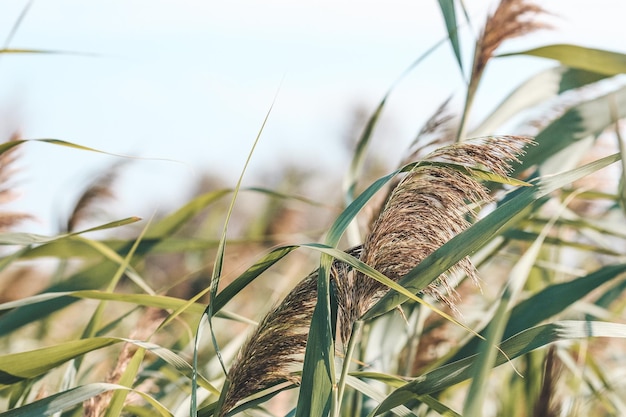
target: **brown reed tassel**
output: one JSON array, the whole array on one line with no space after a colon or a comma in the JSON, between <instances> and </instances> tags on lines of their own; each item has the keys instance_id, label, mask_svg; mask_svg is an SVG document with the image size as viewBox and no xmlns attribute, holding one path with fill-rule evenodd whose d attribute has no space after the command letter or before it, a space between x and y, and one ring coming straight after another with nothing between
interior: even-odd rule
<instances>
[{"instance_id":1,"label":"brown reed tassel","mask_svg":"<svg viewBox=\"0 0 626 417\"><path fill-rule=\"evenodd\" d=\"M100 203L114 199L113 185L118 175L120 168L125 163L116 163L92 181L80 196L75 204L72 212L68 219L66 227L66 232L74 232L78 224L87 220L95 215L99 209Z\"/></svg>"},{"instance_id":2,"label":"brown reed tassel","mask_svg":"<svg viewBox=\"0 0 626 417\"><path fill-rule=\"evenodd\" d=\"M488 17L481 35L478 41L475 56L473 72L474 76L480 76L497 48L506 40L520 37L537 30L549 28L549 25L535 20L535 17L546 12L543 8L528 1L524 0L501 0L493 14Z\"/></svg>"},{"instance_id":3,"label":"brown reed tassel","mask_svg":"<svg viewBox=\"0 0 626 417\"><path fill-rule=\"evenodd\" d=\"M317 287L318 271L314 271L302 281L286 296L284 300L267 314L241 349L235 362L228 373L229 385L221 411L221 417L232 409L239 401L255 393L281 382L299 383L299 378L292 374L302 362L312 316L317 300ZM335 282L343 279L349 269L347 265L336 260L331 267L331 280ZM358 257L359 247L347 253Z\"/></svg>"},{"instance_id":4,"label":"brown reed tassel","mask_svg":"<svg viewBox=\"0 0 626 417\"><path fill-rule=\"evenodd\" d=\"M463 171L442 165L437 166L426 164L418 166L405 177L392 192L364 244L360 259L393 280L398 280L416 266L428 255L469 226L468 216L473 215L470 204L478 204L489 200L489 195L481 183ZM471 172L471 168L479 168L504 176L511 169L510 162L515 161L530 141L528 137L498 136L463 142L436 150L425 158L424 162L446 162L464 166ZM348 282L336 287L345 294L338 295L338 300L351 300L349 305L340 310L340 333L344 343L348 340L353 323L357 320L387 291L387 287L377 281L359 273L346 275ZM441 300L454 309L453 277L462 272L477 282L475 270L469 259L465 258L449 271L443 274L422 292Z\"/></svg>"},{"instance_id":5,"label":"brown reed tassel","mask_svg":"<svg viewBox=\"0 0 626 417\"><path fill-rule=\"evenodd\" d=\"M443 165L419 165L403 178L391 194L363 247L356 247L347 253L362 260L392 279L397 280L432 252L468 226L467 215L472 213L468 203L478 203L490 199L482 185L468 173L477 168L505 176L510 169L510 162L515 161L529 142L529 137L499 136L470 141L445 147L433 152L424 160L428 162L446 162L467 167L467 172ZM239 401L255 393L281 382L299 382L292 372L302 361L307 339L307 334L317 295L317 272L313 272L296 286L262 321L242 348L228 375L229 385L221 411L222 416L234 408ZM346 264L335 260L330 274L337 296L340 336L345 343L349 338L352 326L388 289L382 284L353 270ZM476 280L476 273L469 259L464 259L449 273L444 274L423 291L452 305L453 284L449 276L461 271Z\"/></svg>"},{"instance_id":6,"label":"brown reed tassel","mask_svg":"<svg viewBox=\"0 0 626 417\"><path fill-rule=\"evenodd\" d=\"M13 188L12 180L16 172L15 163L18 157L17 145L8 150L0 154L0 204L5 204L16 200L16 194ZM13 212L0 210L0 232L9 230L25 220L32 219L31 215L24 213ZM15 141L20 140L20 135L16 131L8 141Z\"/></svg>"}]
</instances>

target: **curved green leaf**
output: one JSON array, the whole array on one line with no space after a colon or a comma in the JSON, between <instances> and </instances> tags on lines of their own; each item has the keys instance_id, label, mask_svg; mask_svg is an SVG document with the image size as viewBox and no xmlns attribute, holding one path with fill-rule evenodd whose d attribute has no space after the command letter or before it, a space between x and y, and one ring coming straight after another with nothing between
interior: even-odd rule
<instances>
[{"instance_id":1,"label":"curved green leaf","mask_svg":"<svg viewBox=\"0 0 626 417\"><path fill-rule=\"evenodd\" d=\"M173 414L164 406L150 396L140 391L132 390L127 387L115 384L107 383L94 383L73 388L50 396L20 407L0 413L0 417L19 417L42 416L49 416L67 409L82 403L90 398L97 396L108 391L117 390L131 391L139 395L154 407L162 417L173 417Z\"/></svg>"},{"instance_id":2,"label":"curved green leaf","mask_svg":"<svg viewBox=\"0 0 626 417\"><path fill-rule=\"evenodd\" d=\"M29 379L43 374L69 360L75 358L91 351L95 350L121 342L123 339L107 337L95 338L76 340L49 347L39 349L31 351L8 354L0 356L0 384L6 385L15 383L25 379Z\"/></svg>"},{"instance_id":3,"label":"curved green leaf","mask_svg":"<svg viewBox=\"0 0 626 417\"><path fill-rule=\"evenodd\" d=\"M42 257L54 257L60 259L82 258L87 259L102 257L102 253L83 240L69 236L62 239L57 239L26 250L21 252L19 259L34 259ZM136 251L136 256L141 256L149 254L176 253L202 251L216 248L219 244L218 240L211 239L176 237L162 237L164 238L143 239L139 244ZM132 240L114 239L97 240L119 254L126 252L132 244ZM234 245L249 243L253 241L247 238L245 241L231 240L227 243Z\"/></svg>"},{"instance_id":4,"label":"curved green leaf","mask_svg":"<svg viewBox=\"0 0 626 417\"><path fill-rule=\"evenodd\" d=\"M571 108L560 117L551 123L535 137L536 146L527 147L523 162L515 167L515 172L518 173L534 165L543 163L558 152L583 139L600 134L603 130L614 123L614 119L609 112L613 105L617 113L615 117L622 118L626 117L626 86L615 91L589 101L584 102Z\"/></svg>"},{"instance_id":5,"label":"curved green leaf","mask_svg":"<svg viewBox=\"0 0 626 417\"><path fill-rule=\"evenodd\" d=\"M512 309L510 317L502 338L507 338L556 315L586 296L597 288L610 281L619 277L626 272L626 264L608 265L588 275L567 282L555 284L548 287L519 303ZM478 338L473 338L450 358L447 362L453 362L469 356L475 354L481 342Z\"/></svg>"},{"instance_id":6,"label":"curved green leaf","mask_svg":"<svg viewBox=\"0 0 626 417\"><path fill-rule=\"evenodd\" d=\"M31 245L47 243L67 238L73 236L77 236L89 232L105 230L130 224L140 221L142 219L135 216L111 222L98 226L84 230L67 234L56 236L46 236L28 233L7 232L0 234L0 245Z\"/></svg>"},{"instance_id":7,"label":"curved green leaf","mask_svg":"<svg viewBox=\"0 0 626 417\"><path fill-rule=\"evenodd\" d=\"M472 137L479 137L492 134L502 125L522 111L537 105L563 92L590 84L606 78L608 75L562 66L542 71L529 79L518 87L496 106L494 111L485 118L478 127L468 135Z\"/></svg>"},{"instance_id":8,"label":"curved green leaf","mask_svg":"<svg viewBox=\"0 0 626 417\"><path fill-rule=\"evenodd\" d=\"M500 347L506 353L506 357L500 353L497 358L495 363L496 367L505 363L510 359L513 359L550 343L558 341L594 337L605 337L626 338L626 325L622 324L588 321L561 321L531 328L521 332L503 342ZM443 366L421 376L390 394L378 407L372 415L379 415L412 400L419 400L421 396L437 392L470 378L472 374L472 367L476 359L476 355Z\"/></svg>"},{"instance_id":9,"label":"curved green leaf","mask_svg":"<svg viewBox=\"0 0 626 417\"><path fill-rule=\"evenodd\" d=\"M110 337L94 337L94 338L75 340L52 346L24 352L13 353L0 356L0 385L10 385L23 380L37 377L53 369L70 360L81 356L92 351L104 348L119 343L131 343L143 349L148 350L162 359L181 374L191 379L192 371L191 365L178 355L168 349L152 343L124 338ZM214 394L219 394L218 390L204 378L200 377L200 385Z\"/></svg>"},{"instance_id":10,"label":"curved green leaf","mask_svg":"<svg viewBox=\"0 0 626 417\"><path fill-rule=\"evenodd\" d=\"M445 21L449 39L461 72L463 73L463 65L460 44L460 39L458 35L458 26L456 17L455 4L455 0L439 0L439 5Z\"/></svg>"},{"instance_id":11,"label":"curved green leaf","mask_svg":"<svg viewBox=\"0 0 626 417\"><path fill-rule=\"evenodd\" d=\"M92 152L129 159L152 160L178 162L174 160L162 158L154 158L134 157L134 156L118 154L104 151L64 140L51 138L43 138L41 139L23 139L10 141L0 144L0 154L4 153L12 148L28 142L40 142L86 151Z\"/></svg>"},{"instance_id":12,"label":"curved green leaf","mask_svg":"<svg viewBox=\"0 0 626 417\"><path fill-rule=\"evenodd\" d=\"M607 75L614 75L626 73L626 54L568 44L555 44L541 47L524 51L501 54L497 57L502 57L520 55L527 55L557 60L567 66Z\"/></svg>"},{"instance_id":13,"label":"curved green leaf","mask_svg":"<svg viewBox=\"0 0 626 417\"><path fill-rule=\"evenodd\" d=\"M226 287L216 296L213 302L214 305L212 310L213 314L219 312L224 306L228 302L243 289L255 279L277 262L297 248L299 245L290 245L288 246L282 246L274 249L269 253L257 261Z\"/></svg>"}]
</instances>

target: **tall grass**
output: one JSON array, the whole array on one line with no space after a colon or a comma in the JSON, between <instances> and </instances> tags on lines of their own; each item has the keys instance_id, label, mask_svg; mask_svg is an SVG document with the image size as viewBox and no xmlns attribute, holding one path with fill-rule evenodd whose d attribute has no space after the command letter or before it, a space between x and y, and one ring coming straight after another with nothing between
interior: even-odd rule
<instances>
[{"instance_id":1,"label":"tall grass","mask_svg":"<svg viewBox=\"0 0 626 417\"><path fill-rule=\"evenodd\" d=\"M546 29L539 6L524 0L502 0L478 34L471 65L465 66L460 51L466 41L457 30L462 2L439 1L456 62L468 80L465 103L457 114L448 103L433 106L433 115L407 149L396 169L368 184L367 160L376 125L396 84L387 93L363 128L344 179L324 178L334 190L343 181L343 195L303 196L298 181L273 189L212 186L173 211L144 222L133 216L92 225L114 191L115 168L86 189L57 236L20 233L19 226L30 214L0 212L0 241L5 246L0 261L0 416L155 416L287 415L292 416L611 416L626 415L624 293L626 286L623 147L619 120L626 116L626 91L616 76L626 72L626 54L571 45L549 45L505 56L532 55L559 63L524 82L482 120L473 120L473 103L488 65L497 64L499 47L511 38ZM57 140L14 139L0 145L0 197L11 196L19 153L31 146L70 146L87 152L100 151ZM550 108L504 135L494 133L523 111ZM241 209L241 198L259 207L252 216ZM227 238L227 226L236 226L237 238Z\"/></svg>"}]
</instances>

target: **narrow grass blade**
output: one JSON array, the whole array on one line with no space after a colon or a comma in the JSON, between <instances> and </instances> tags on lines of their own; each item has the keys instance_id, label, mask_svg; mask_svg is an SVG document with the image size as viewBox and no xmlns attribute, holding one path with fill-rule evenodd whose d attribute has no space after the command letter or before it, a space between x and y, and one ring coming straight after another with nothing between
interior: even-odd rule
<instances>
[{"instance_id":1,"label":"narrow grass blade","mask_svg":"<svg viewBox=\"0 0 626 417\"><path fill-rule=\"evenodd\" d=\"M465 417L460 414L456 412L452 409L436 399L434 396L425 395L420 397L420 401L428 406L432 410L436 411L438 413L442 416L447 417Z\"/></svg>"},{"instance_id":2,"label":"narrow grass blade","mask_svg":"<svg viewBox=\"0 0 626 417\"><path fill-rule=\"evenodd\" d=\"M65 237L66 236L58 236L54 237L41 235L37 234L28 233L12 232L5 232L0 235L0 245L17 245L24 246L38 244L48 243Z\"/></svg>"},{"instance_id":3,"label":"narrow grass blade","mask_svg":"<svg viewBox=\"0 0 626 417\"><path fill-rule=\"evenodd\" d=\"M376 401L381 402L385 400L385 394L377 390L372 386L357 378L357 376L383 382L391 386L399 387L404 385L406 382L396 377L383 374L377 374L365 372L354 373L347 377L348 385ZM432 410L437 411L441 416L458 417L462 416L432 396L428 395L423 395L419 397L421 402L429 406ZM410 409L401 405L390 410L394 415L403 416L417 416Z\"/></svg>"},{"instance_id":4,"label":"narrow grass blade","mask_svg":"<svg viewBox=\"0 0 626 417\"><path fill-rule=\"evenodd\" d=\"M540 57L557 60L564 65L571 67L608 75L614 75L626 73L626 54L568 44L556 44L528 50L497 55L501 57L520 55L527 55Z\"/></svg>"},{"instance_id":5,"label":"narrow grass blade","mask_svg":"<svg viewBox=\"0 0 626 417\"><path fill-rule=\"evenodd\" d=\"M180 374L191 380L193 370L191 364L189 363L178 354L168 349L152 343L127 339L123 339L127 342L132 343L144 349L149 351L162 359ZM219 395L219 391L206 379L199 375L198 380L200 386L215 395Z\"/></svg>"},{"instance_id":6,"label":"narrow grass blade","mask_svg":"<svg viewBox=\"0 0 626 417\"><path fill-rule=\"evenodd\" d=\"M626 87L622 87L616 91L572 107L559 118L554 121L535 137L536 146L529 147L521 164L515 166L515 172L520 172L534 165L542 163L558 152L583 139L599 134L615 121L608 111L613 103L618 111L617 117L622 118L626 117Z\"/></svg>"},{"instance_id":7,"label":"narrow grass blade","mask_svg":"<svg viewBox=\"0 0 626 417\"><path fill-rule=\"evenodd\" d=\"M42 416L49 416L75 406L82 403L88 399L112 390L129 390L128 388L117 384L101 383L94 383L73 388L63 392L58 393L15 409L0 413L0 417L19 417ZM164 406L149 395L139 391L130 390L141 396L145 400L158 412L158 415L165 417L173 417L173 414Z\"/></svg>"},{"instance_id":8,"label":"narrow grass blade","mask_svg":"<svg viewBox=\"0 0 626 417\"><path fill-rule=\"evenodd\" d=\"M298 247L298 245L290 245L276 248L256 262L220 292L214 299L212 312L214 314L221 310L224 306L228 302L255 279L280 260Z\"/></svg>"},{"instance_id":9,"label":"narrow grass blade","mask_svg":"<svg viewBox=\"0 0 626 417\"><path fill-rule=\"evenodd\" d=\"M225 364L222 359L218 343L212 327L212 321L214 304L218 291L219 284L222 272L227 232L230 220L234 207L245 173L271 113L278 95L278 90L267 112L245 162L234 190L228 210L227 210L222 233L215 258L211 279L209 292L210 298L209 304L203 316L206 317L209 328L214 349L223 371L226 376L228 375ZM198 347L202 322L201 318L194 343L193 362L194 374L193 372L190 412L191 416L197 416L197 382L196 384ZM220 413L222 397L220 397L220 402L215 412ZM227 384L223 391L226 392Z\"/></svg>"},{"instance_id":10,"label":"narrow grass blade","mask_svg":"<svg viewBox=\"0 0 626 417\"><path fill-rule=\"evenodd\" d=\"M73 233L56 236L46 236L28 233L7 232L0 234L0 245L33 245L46 243L50 243L57 240L79 235L90 232L110 229L134 223L142 219L138 217L130 217L95 227Z\"/></svg>"},{"instance_id":11,"label":"narrow grass blade","mask_svg":"<svg viewBox=\"0 0 626 417\"><path fill-rule=\"evenodd\" d=\"M616 283L603 293L594 303L596 305L602 308L608 309L610 305L620 299L621 299L622 295L626 289L626 280L621 280ZM621 311L617 310L617 314L620 314L623 310L623 305ZM588 319L593 319L593 315L588 315Z\"/></svg>"},{"instance_id":12,"label":"narrow grass blade","mask_svg":"<svg viewBox=\"0 0 626 417\"><path fill-rule=\"evenodd\" d=\"M618 189L617 193L618 201L623 211L626 212L626 145L621 134L621 129L619 119L619 112L616 101L612 101L610 110L614 125L614 129L617 142L618 148L622 156L621 167L621 172L618 183Z\"/></svg>"},{"instance_id":13,"label":"narrow grass blade","mask_svg":"<svg viewBox=\"0 0 626 417\"><path fill-rule=\"evenodd\" d=\"M334 342L330 324L331 320L329 278L332 259L329 255L321 255L318 283L318 300L312 316L302 374L302 382L295 415L297 417L323 417L328 415L333 405L331 397L335 379L334 360Z\"/></svg>"},{"instance_id":14,"label":"narrow grass blade","mask_svg":"<svg viewBox=\"0 0 626 417\"><path fill-rule=\"evenodd\" d=\"M7 385L16 383L22 380L34 378L51 370L70 360L90 352L123 342L131 343L156 355L162 359L183 376L191 379L192 369L191 365L176 353L153 343L114 337L95 337L95 338L75 340L44 348L0 356L0 385ZM214 394L220 393L207 379L201 378L199 380L201 386Z\"/></svg>"},{"instance_id":15,"label":"narrow grass blade","mask_svg":"<svg viewBox=\"0 0 626 417\"><path fill-rule=\"evenodd\" d=\"M145 350L141 347L133 355L122 375L117 383L119 385L128 387L130 389L136 377L145 356ZM119 417L121 414L124 407L124 403L128 395L129 391L125 390L116 390L113 395L107 408L104 417Z\"/></svg>"},{"instance_id":16,"label":"narrow grass blade","mask_svg":"<svg viewBox=\"0 0 626 417\"><path fill-rule=\"evenodd\" d=\"M0 304L0 311L12 309L35 304L63 297L73 297L83 299L106 300L128 303L140 306L147 306L165 309L175 309L188 301L186 300L162 295L146 294L116 293L91 290L86 290L82 291L71 291L48 293L43 293L13 301ZM189 313L200 314L203 312L205 307L197 302L188 308Z\"/></svg>"},{"instance_id":17,"label":"narrow grass blade","mask_svg":"<svg viewBox=\"0 0 626 417\"><path fill-rule=\"evenodd\" d=\"M455 0L439 0L439 5L444 18L444 19L448 33L448 37L461 72L463 74L463 65L460 44L460 39L458 35L458 27L455 8Z\"/></svg>"},{"instance_id":18,"label":"narrow grass blade","mask_svg":"<svg viewBox=\"0 0 626 417\"><path fill-rule=\"evenodd\" d=\"M71 235L79 235L91 232L98 231L106 230L123 226L135 223L142 220L141 218L136 216L132 216L124 219L118 220L101 225L87 229L76 232L71 233Z\"/></svg>"},{"instance_id":19,"label":"narrow grass blade","mask_svg":"<svg viewBox=\"0 0 626 417\"><path fill-rule=\"evenodd\" d=\"M272 398L281 392L296 388L296 386L292 384L286 384L266 394L263 394L256 397L237 406L226 414L227 417L232 417L247 414L240 414L244 411L254 407L261 410L264 403L265 404ZM208 417L213 415L217 404L213 403L198 410L198 417ZM266 411L268 417L270 413Z\"/></svg>"},{"instance_id":20,"label":"narrow grass blade","mask_svg":"<svg viewBox=\"0 0 626 417\"><path fill-rule=\"evenodd\" d=\"M0 356L0 384L6 385L15 383L25 379L33 378L42 374L72 359L94 350L100 349L120 342L123 339L106 337L108 338L93 338L76 340L49 347L39 349L31 351L8 354Z\"/></svg>"},{"instance_id":21,"label":"narrow grass blade","mask_svg":"<svg viewBox=\"0 0 626 417\"><path fill-rule=\"evenodd\" d=\"M43 138L41 139L24 139L11 141L0 144L0 154L4 153L12 148L28 142L40 142L86 151L98 153L106 155L130 159L161 161L178 162L174 160L163 158L147 158L113 153L89 147L64 140L51 138Z\"/></svg>"},{"instance_id":22,"label":"narrow grass blade","mask_svg":"<svg viewBox=\"0 0 626 417\"><path fill-rule=\"evenodd\" d=\"M103 255L105 259L108 259L120 266L108 289L112 292L123 275L125 275L141 289L148 294L155 294L154 290L150 287L130 264L131 261L141 241L143 233L136 240L127 255L123 258L114 251L105 245L97 241L93 240L84 239L85 243L90 246Z\"/></svg>"},{"instance_id":23,"label":"narrow grass blade","mask_svg":"<svg viewBox=\"0 0 626 417\"><path fill-rule=\"evenodd\" d=\"M388 98L389 92L382 99L373 113L368 120L364 130L357 143L348 172L344 180L344 189L346 205L349 205L354 199L357 182L365 160L367 148L375 127Z\"/></svg>"},{"instance_id":24,"label":"narrow grass blade","mask_svg":"<svg viewBox=\"0 0 626 417\"><path fill-rule=\"evenodd\" d=\"M336 406L335 414L339 415L342 406L343 396L348 374L352 363L352 359L356 346L360 339L363 326L363 321L356 321L353 325L348 344L344 355L340 378L338 384L338 398Z\"/></svg>"},{"instance_id":25,"label":"narrow grass blade","mask_svg":"<svg viewBox=\"0 0 626 417\"><path fill-rule=\"evenodd\" d=\"M408 381L407 379L394 375L377 372L367 371L359 371L355 372L351 372L350 376L354 378L365 379L370 379L376 381L381 382L393 388L399 388L405 385Z\"/></svg>"},{"instance_id":26,"label":"narrow grass blade","mask_svg":"<svg viewBox=\"0 0 626 417\"><path fill-rule=\"evenodd\" d=\"M500 346L507 356L499 354L495 363L498 366L512 359L554 342L592 337L626 338L626 325L622 324L590 321L560 321L531 328L519 333L503 342ZM378 415L413 400L419 400L422 395L432 394L470 378L472 374L472 366L476 359L475 355L465 359L445 365L419 377L415 380L396 390L385 399L378 407L373 414Z\"/></svg>"},{"instance_id":27,"label":"narrow grass blade","mask_svg":"<svg viewBox=\"0 0 626 417\"><path fill-rule=\"evenodd\" d=\"M252 191L267 195L269 197L287 200L292 200L302 202L308 205L315 207L319 207L334 208L327 204L304 197L300 195L290 194L283 193L278 191L261 187L245 187L240 190L245 191Z\"/></svg>"},{"instance_id":28,"label":"narrow grass blade","mask_svg":"<svg viewBox=\"0 0 626 417\"><path fill-rule=\"evenodd\" d=\"M3 49L7 49L25 18L27 14L31 7L34 0L29 0L25 5L17 18L14 23L11 29L4 42Z\"/></svg>"},{"instance_id":29,"label":"narrow grass blade","mask_svg":"<svg viewBox=\"0 0 626 417\"><path fill-rule=\"evenodd\" d=\"M614 256L619 256L622 254L617 251L599 246L594 244L588 244L577 241L571 241L556 237L554 238L546 238L544 244L561 248L565 248L565 247L591 252L598 254ZM521 230L510 230L502 234L508 239L531 242L532 242L537 238L538 234L533 232L529 232Z\"/></svg>"},{"instance_id":30,"label":"narrow grass blade","mask_svg":"<svg viewBox=\"0 0 626 417\"><path fill-rule=\"evenodd\" d=\"M60 259L80 258L87 259L99 258L102 254L92 246L82 240L69 236L65 238L53 240L35 247L28 248L20 253L20 259L34 259L44 257L54 257ZM192 252L201 252L216 248L219 240L209 239L177 237L164 237L163 238L143 239L136 250L136 256L154 254ZM119 254L125 253L132 246L133 240L113 239L97 240ZM243 241L229 240L229 244L250 243L250 239Z\"/></svg>"}]
</instances>

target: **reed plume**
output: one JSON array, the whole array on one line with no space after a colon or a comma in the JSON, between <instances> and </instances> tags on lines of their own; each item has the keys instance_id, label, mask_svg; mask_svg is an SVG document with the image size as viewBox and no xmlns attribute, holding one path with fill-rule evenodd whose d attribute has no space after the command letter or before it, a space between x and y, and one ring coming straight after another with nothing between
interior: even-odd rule
<instances>
[{"instance_id":1,"label":"reed plume","mask_svg":"<svg viewBox=\"0 0 626 417\"><path fill-rule=\"evenodd\" d=\"M527 137L497 136L452 145L434 151L423 160L427 164L419 165L402 179L390 195L363 246L351 249L348 253L360 259L392 279L398 280L431 253L469 225L467 217L472 211L468 203L479 203L489 199L488 191L471 175L471 169L487 170L503 176L511 169L510 165L530 141ZM298 378L292 373L302 361L307 339L307 334L317 297L317 272L313 272L296 286L281 303L268 313L242 348L228 375L229 382L221 410L222 417L241 400L252 394L286 381L298 383ZM372 279L357 272L342 262L334 261L330 279L337 297L340 338L345 342L349 339L352 326L386 291L387 287ZM463 259L451 272L443 274L423 291L452 305L453 283L449 276L461 271L476 281L476 272L469 259ZM449 163L457 166L437 164L431 162Z\"/></svg>"},{"instance_id":2,"label":"reed plume","mask_svg":"<svg viewBox=\"0 0 626 417\"><path fill-rule=\"evenodd\" d=\"M136 326L128 337L133 340L149 340L162 322L164 318L164 311L154 307L149 307L145 309ZM106 383L118 384L124 375L133 357L139 348L137 345L130 342L125 342L121 350L114 367L110 371L106 378ZM99 417L104 416L114 394L112 390L90 398L83 403L83 417ZM144 399L137 394L131 392L125 403L136 402L140 402ZM150 382L144 382L143 388L150 386Z\"/></svg>"},{"instance_id":3,"label":"reed plume","mask_svg":"<svg viewBox=\"0 0 626 417\"><path fill-rule=\"evenodd\" d=\"M423 162L444 162L463 166L470 171L465 172L446 165L420 164L406 176L391 193L363 246L361 260L393 280L398 280L416 266L428 255L469 226L469 217L474 214L470 205L488 201L490 195L480 182L470 175L472 169L479 168L504 176L510 171L512 162L523 152L523 148L530 142L530 138L513 136L498 136L469 141L441 148L428 155ZM338 287L348 292L337 298L354 300L351 307L340 318L342 340L347 341L353 322L361 317L388 289L382 283L358 273L347 276L353 282ZM473 280L477 281L476 271L469 259L465 258L449 271L443 274L422 291L442 301L454 309L453 277L463 272Z\"/></svg>"},{"instance_id":4,"label":"reed plume","mask_svg":"<svg viewBox=\"0 0 626 417\"><path fill-rule=\"evenodd\" d=\"M117 163L108 169L90 183L78 199L68 219L65 230L68 232L73 232L78 224L94 216L97 212L99 205L104 201L114 199L113 184L117 177L121 163Z\"/></svg>"},{"instance_id":5,"label":"reed plume","mask_svg":"<svg viewBox=\"0 0 626 417\"><path fill-rule=\"evenodd\" d=\"M254 393L269 388L278 383L285 382L299 383L299 378L292 373L302 362L313 312L317 299L317 287L318 271L314 271L303 280L275 307L264 317L254 332L243 346L235 362L228 373L229 384L220 415L223 416L235 406L237 402ZM331 270L331 279L335 282L340 281L350 268L340 261L334 261ZM347 253L357 257L360 249L357 248Z\"/></svg>"},{"instance_id":6,"label":"reed plume","mask_svg":"<svg viewBox=\"0 0 626 417\"><path fill-rule=\"evenodd\" d=\"M540 29L544 29L550 27L545 23L535 20L537 16L547 12L541 7L526 0L501 0L493 14L489 15L477 43L472 71L473 76L480 77L489 60L493 57L494 53L504 41L523 36Z\"/></svg>"},{"instance_id":7,"label":"reed plume","mask_svg":"<svg viewBox=\"0 0 626 417\"><path fill-rule=\"evenodd\" d=\"M458 121L458 117L450 110L449 106L451 98L448 98L438 107L420 130L416 137L409 146L407 154L403 159L401 164L406 165L414 161L420 160L426 157L430 152L447 145L454 143L454 136Z\"/></svg>"},{"instance_id":8,"label":"reed plume","mask_svg":"<svg viewBox=\"0 0 626 417\"><path fill-rule=\"evenodd\" d=\"M464 108L457 135L457 141L464 140L466 126L473 101L487 64L493 56L495 52L505 41L525 35L540 29L550 28L548 24L535 20L537 16L546 13L543 8L527 0L501 0L493 14L489 15L475 46L471 75L469 80Z\"/></svg>"},{"instance_id":9,"label":"reed plume","mask_svg":"<svg viewBox=\"0 0 626 417\"><path fill-rule=\"evenodd\" d=\"M13 188L12 180L16 172L15 163L18 157L17 145L0 154L0 204L5 204L13 201L17 198ZM0 232L5 231L25 220L32 218L30 214L6 211L0 211ZM20 139L20 135L17 132L11 135L10 141L16 141Z\"/></svg>"},{"instance_id":10,"label":"reed plume","mask_svg":"<svg viewBox=\"0 0 626 417\"><path fill-rule=\"evenodd\" d=\"M533 417L556 417L563 414L561 412L561 407L556 400L557 382L561 373L562 367L556 354L556 349L553 345L548 351L544 363L544 372L542 384L539 396L536 401L533 408Z\"/></svg>"}]
</instances>

